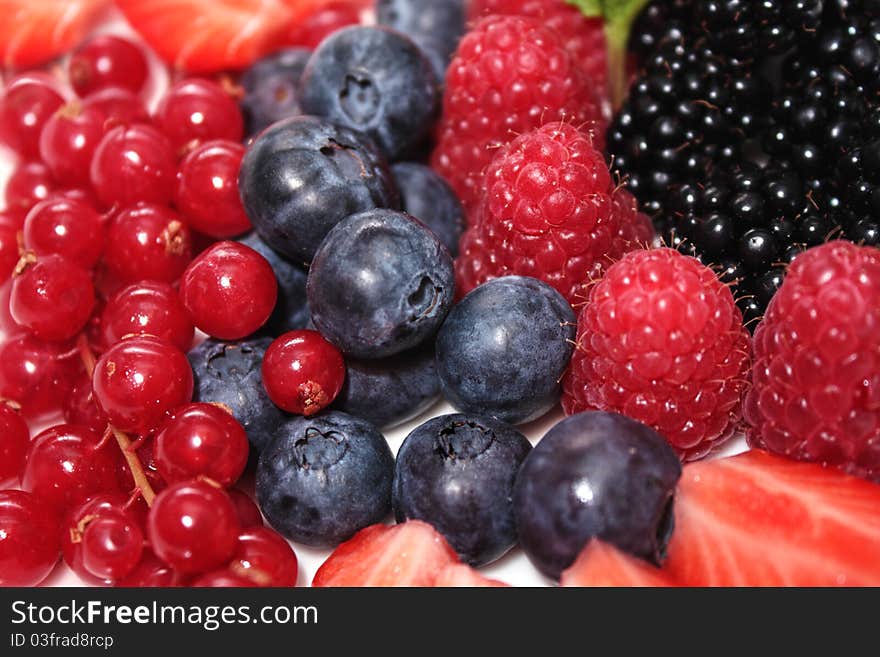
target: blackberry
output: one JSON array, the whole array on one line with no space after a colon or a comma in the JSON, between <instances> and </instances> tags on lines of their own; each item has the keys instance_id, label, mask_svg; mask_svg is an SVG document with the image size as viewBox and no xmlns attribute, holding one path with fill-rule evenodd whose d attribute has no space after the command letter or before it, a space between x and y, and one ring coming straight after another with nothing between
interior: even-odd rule
<instances>
[{"instance_id":1,"label":"blackberry","mask_svg":"<svg viewBox=\"0 0 880 657\"><path fill-rule=\"evenodd\" d=\"M628 181L628 186L648 214L655 216L666 206L669 190L680 183L704 181L707 169L741 159L741 147L745 139L757 131L760 118L765 112L766 82L736 62L719 57L703 44L681 41L663 43L647 62L631 87L629 97L608 130L607 141L614 168Z\"/></svg>"},{"instance_id":2,"label":"blackberry","mask_svg":"<svg viewBox=\"0 0 880 657\"><path fill-rule=\"evenodd\" d=\"M823 243L834 229L834 224L812 204L808 185L794 169L770 163L765 167L743 163L717 168L704 184L697 185L685 184L674 187L669 194L669 211L664 219L667 229L665 238L669 244L716 267L722 280L734 286L734 292L745 319L753 329L782 280L786 262L808 247Z\"/></svg>"},{"instance_id":3,"label":"blackberry","mask_svg":"<svg viewBox=\"0 0 880 657\"><path fill-rule=\"evenodd\" d=\"M822 19L824 0L698 0L694 5L694 16L706 34L710 44L718 52L746 59L783 53L802 41L809 41L815 33Z\"/></svg>"},{"instance_id":4,"label":"blackberry","mask_svg":"<svg viewBox=\"0 0 880 657\"><path fill-rule=\"evenodd\" d=\"M652 55L662 43L675 42L696 37L698 28L692 17L692 8L693 0L652 0L640 13L634 22L630 34L628 47L629 51L637 56L640 61L644 61Z\"/></svg>"},{"instance_id":5,"label":"blackberry","mask_svg":"<svg viewBox=\"0 0 880 657\"><path fill-rule=\"evenodd\" d=\"M642 11L635 22L630 39L629 50L644 60L664 41L704 36L709 46L718 54L742 60L760 58L783 53L797 45L811 40L821 23L825 0L653 0Z\"/></svg>"},{"instance_id":6,"label":"blackberry","mask_svg":"<svg viewBox=\"0 0 880 657\"><path fill-rule=\"evenodd\" d=\"M817 230L840 228L844 237L869 244L877 244L880 230L876 217L880 216L880 98L880 17L880 3L837 0L827 5L822 28L817 35L815 51L793 53L783 67L783 92L773 104L770 120L762 142L763 148L774 160L783 161L800 173L812 191L812 197L825 216Z\"/></svg>"}]
</instances>

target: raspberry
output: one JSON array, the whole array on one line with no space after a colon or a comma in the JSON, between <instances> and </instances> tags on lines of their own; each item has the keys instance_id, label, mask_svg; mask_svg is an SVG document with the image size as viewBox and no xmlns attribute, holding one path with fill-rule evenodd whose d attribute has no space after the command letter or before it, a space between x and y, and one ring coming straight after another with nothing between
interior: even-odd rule
<instances>
[{"instance_id":1,"label":"raspberry","mask_svg":"<svg viewBox=\"0 0 880 657\"><path fill-rule=\"evenodd\" d=\"M559 41L558 34L533 19L513 16L491 16L479 22L462 40L448 71L437 144L431 160L434 168L449 181L469 212L476 208L482 186L482 174L497 148L516 136L546 123L563 119L595 134L598 141L605 138L601 112L594 88Z\"/></svg>"},{"instance_id":2,"label":"raspberry","mask_svg":"<svg viewBox=\"0 0 880 657\"><path fill-rule=\"evenodd\" d=\"M730 290L718 279L713 271L695 259L667 248L631 252L609 268L604 278L592 288L587 305L582 310L578 325L577 347L563 384L563 407L567 415L591 409L620 412L651 426L663 435L683 460L697 460L732 436L741 421L741 410L750 364L749 336Z\"/></svg>"},{"instance_id":3,"label":"raspberry","mask_svg":"<svg viewBox=\"0 0 880 657\"><path fill-rule=\"evenodd\" d=\"M880 481L880 252L876 248L835 241L809 250L795 259L754 336L755 361L751 388L744 405L750 445L790 457L835 466L849 473Z\"/></svg>"},{"instance_id":4,"label":"raspberry","mask_svg":"<svg viewBox=\"0 0 880 657\"><path fill-rule=\"evenodd\" d=\"M608 65L604 24L603 19L586 17L581 10L565 0L472 0L469 6L469 17L473 20L494 14L524 16L537 19L545 25L557 32L573 59L604 96L607 84Z\"/></svg>"},{"instance_id":5,"label":"raspberry","mask_svg":"<svg viewBox=\"0 0 880 657\"><path fill-rule=\"evenodd\" d=\"M639 214L634 198L623 189L614 186L602 153L594 148L590 136L565 123L552 123L519 137L497 154L487 171L483 186L486 195L462 241L461 254L456 263L457 289L462 295L491 278L508 275L530 276L548 282L572 303L585 298L581 288L591 279L600 277L604 269L628 251L651 239L653 231L646 216Z\"/></svg>"}]
</instances>

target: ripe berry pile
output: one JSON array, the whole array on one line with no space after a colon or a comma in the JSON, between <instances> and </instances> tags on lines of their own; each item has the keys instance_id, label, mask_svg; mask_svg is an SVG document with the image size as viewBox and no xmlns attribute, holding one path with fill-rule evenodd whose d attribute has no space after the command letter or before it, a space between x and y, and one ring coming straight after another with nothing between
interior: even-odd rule
<instances>
[{"instance_id":1,"label":"ripe berry pile","mask_svg":"<svg viewBox=\"0 0 880 657\"><path fill-rule=\"evenodd\" d=\"M879 46L875 23L879 16L873 4L838 0L752 3L735 1L679 0L673 3L653 2L646 8L635 29L634 50L642 64L626 104L608 133L609 150L615 164L646 212L655 219L669 245L683 248L719 268L735 286L738 301L751 330L762 316L794 254L834 236L872 245L880 243L880 229L871 204L876 178L871 149L877 139Z\"/></svg>"},{"instance_id":2,"label":"ripe berry pile","mask_svg":"<svg viewBox=\"0 0 880 657\"><path fill-rule=\"evenodd\" d=\"M11 167L0 218L0 587L44 583L61 559L83 582L115 586L296 586L300 565L292 544L326 551L313 586L507 586L477 571L519 546L540 574L563 585L880 585L876 547L880 542L880 255L880 44L876 3L847 0L651 2L631 26L589 12L616 4L539 0L173 0L116 0L141 42L111 34L82 39L96 17L84 9L70 17L72 42L48 28L49 40L0 41L0 63L21 68L63 57L58 65L9 76L0 94L0 146ZM743 432L754 451L720 460L714 453ZM538 436L532 423L560 408L567 415ZM19 20L49 20L22 0ZM157 71L156 56L175 68L168 85ZM631 31L628 74L621 35ZM409 421L397 446L389 430ZM448 406L425 415L442 395Z\"/></svg>"}]
</instances>

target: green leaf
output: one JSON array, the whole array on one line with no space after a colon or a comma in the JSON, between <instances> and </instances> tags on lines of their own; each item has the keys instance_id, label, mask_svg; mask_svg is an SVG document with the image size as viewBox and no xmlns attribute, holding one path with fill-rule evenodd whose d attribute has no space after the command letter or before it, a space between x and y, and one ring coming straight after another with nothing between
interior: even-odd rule
<instances>
[{"instance_id":1,"label":"green leaf","mask_svg":"<svg viewBox=\"0 0 880 657\"><path fill-rule=\"evenodd\" d=\"M584 14L590 17L603 17L604 15L603 0L566 0L571 4L579 7Z\"/></svg>"},{"instance_id":2,"label":"green leaf","mask_svg":"<svg viewBox=\"0 0 880 657\"><path fill-rule=\"evenodd\" d=\"M626 89L626 50L632 24L649 0L566 0L571 4L577 6L587 17L604 17L609 65L609 80L614 107L618 108L622 102Z\"/></svg>"}]
</instances>

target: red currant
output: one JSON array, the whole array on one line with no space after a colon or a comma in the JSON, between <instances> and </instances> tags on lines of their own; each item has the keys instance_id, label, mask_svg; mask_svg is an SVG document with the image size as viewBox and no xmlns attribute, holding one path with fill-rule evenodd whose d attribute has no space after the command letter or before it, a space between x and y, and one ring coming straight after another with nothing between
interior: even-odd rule
<instances>
[{"instance_id":1,"label":"red currant","mask_svg":"<svg viewBox=\"0 0 880 657\"><path fill-rule=\"evenodd\" d=\"M97 262L103 252L105 240L105 232L103 218L88 203L63 196L54 196L35 205L27 215L23 229L24 247L39 256L51 254L58 254L86 269L92 268Z\"/></svg>"},{"instance_id":2,"label":"red currant","mask_svg":"<svg viewBox=\"0 0 880 657\"><path fill-rule=\"evenodd\" d=\"M100 341L103 348L108 348L128 336L140 334L152 335L168 341L185 352L193 345L194 328L176 290L166 283L145 281L130 285L116 292L108 301L101 314L100 327Z\"/></svg>"},{"instance_id":3,"label":"red currant","mask_svg":"<svg viewBox=\"0 0 880 657\"><path fill-rule=\"evenodd\" d=\"M127 576L115 583L117 587L173 587L179 585L179 577L172 568L156 557L151 550L145 548L140 562Z\"/></svg>"},{"instance_id":4,"label":"red currant","mask_svg":"<svg viewBox=\"0 0 880 657\"><path fill-rule=\"evenodd\" d=\"M68 75L74 91L81 97L108 87L123 87L135 93L143 92L149 75L147 59L141 49L129 40L110 35L101 35L91 39L79 47L72 55L68 63Z\"/></svg>"},{"instance_id":5,"label":"red currant","mask_svg":"<svg viewBox=\"0 0 880 657\"><path fill-rule=\"evenodd\" d=\"M37 203L46 199L55 191L57 186L47 166L41 162L27 162L20 164L14 169L7 182L5 193L5 201L10 211L23 216Z\"/></svg>"},{"instance_id":6,"label":"red currant","mask_svg":"<svg viewBox=\"0 0 880 657\"><path fill-rule=\"evenodd\" d=\"M91 278L85 269L61 256L54 254L37 258L32 252L27 252L15 270L10 300L10 309L13 319L40 339L54 341L62 341L73 337L80 332L88 320L95 305L95 295Z\"/></svg>"},{"instance_id":7,"label":"red currant","mask_svg":"<svg viewBox=\"0 0 880 657\"><path fill-rule=\"evenodd\" d=\"M35 586L47 578L58 562L60 550L58 517L53 510L36 496L20 490L2 490L0 494L0 587L28 587Z\"/></svg>"},{"instance_id":8,"label":"red currant","mask_svg":"<svg viewBox=\"0 0 880 657\"><path fill-rule=\"evenodd\" d=\"M263 527L255 527L242 530L238 537L238 545L229 568L234 574L247 578L259 586L282 587L292 587L296 585L298 570L298 561L293 549L281 536L271 529Z\"/></svg>"},{"instance_id":9,"label":"red currant","mask_svg":"<svg viewBox=\"0 0 880 657\"><path fill-rule=\"evenodd\" d=\"M156 123L169 138L176 152L182 154L200 143L216 139L223 139L240 142L244 135L243 119L236 99L219 84L209 80L197 78L180 80L170 88L160 101L156 114Z\"/></svg>"},{"instance_id":10,"label":"red currant","mask_svg":"<svg viewBox=\"0 0 880 657\"><path fill-rule=\"evenodd\" d=\"M22 474L30 441L30 436L28 426L21 414L8 403L1 403L0 408L0 489L10 487L18 484Z\"/></svg>"},{"instance_id":11,"label":"red currant","mask_svg":"<svg viewBox=\"0 0 880 657\"><path fill-rule=\"evenodd\" d=\"M4 282L10 277L19 259L18 227L14 223L2 220L0 220L0 279Z\"/></svg>"},{"instance_id":12,"label":"red currant","mask_svg":"<svg viewBox=\"0 0 880 657\"><path fill-rule=\"evenodd\" d=\"M303 19L291 23L291 29L285 42L291 45L300 46L311 49L315 49L325 37L347 26L359 24L362 10L367 3L362 0L325 0L322 4L320 10L312 12Z\"/></svg>"},{"instance_id":13,"label":"red currant","mask_svg":"<svg viewBox=\"0 0 880 657\"><path fill-rule=\"evenodd\" d=\"M39 139L39 155L49 168L55 179L61 184L82 185L89 185L89 167L93 154L105 131L105 116L98 110L93 108L83 109L79 102L73 102L56 111L46 122Z\"/></svg>"},{"instance_id":14,"label":"red currant","mask_svg":"<svg viewBox=\"0 0 880 657\"><path fill-rule=\"evenodd\" d=\"M37 435L31 443L22 479L22 488L33 493L52 507L63 513L95 494L107 492L120 492L116 473L118 453L111 450L112 444L101 444L101 435L84 426L61 424L50 428Z\"/></svg>"},{"instance_id":15,"label":"red currant","mask_svg":"<svg viewBox=\"0 0 880 657\"><path fill-rule=\"evenodd\" d=\"M84 371L76 380L70 393L63 399L63 415L66 423L85 426L98 433L103 433L109 422L106 416L97 405L92 389L91 379Z\"/></svg>"},{"instance_id":16,"label":"red currant","mask_svg":"<svg viewBox=\"0 0 880 657\"><path fill-rule=\"evenodd\" d=\"M122 211L112 219L108 230L104 261L110 272L122 282L127 284L145 280L172 282L179 278L191 260L192 254L191 234L188 228L174 211L164 206L142 203Z\"/></svg>"},{"instance_id":17,"label":"red currant","mask_svg":"<svg viewBox=\"0 0 880 657\"><path fill-rule=\"evenodd\" d=\"M5 143L24 158L35 158L39 156L39 137L45 123L54 112L65 103L53 80L48 75L28 73L13 78L6 87L5 92L0 99L0 142Z\"/></svg>"},{"instance_id":18,"label":"red currant","mask_svg":"<svg viewBox=\"0 0 880 657\"><path fill-rule=\"evenodd\" d=\"M58 196L85 204L94 209L103 208L100 202L94 194L91 187L88 185L84 187L69 187L57 189L48 197Z\"/></svg>"},{"instance_id":19,"label":"red currant","mask_svg":"<svg viewBox=\"0 0 880 657\"><path fill-rule=\"evenodd\" d=\"M134 124L115 127L105 134L95 151L90 168L90 180L100 201L107 207L128 206L141 201L167 205L173 195L176 162L171 145L166 137L154 127L146 124Z\"/></svg>"},{"instance_id":20,"label":"red currant","mask_svg":"<svg viewBox=\"0 0 880 657\"><path fill-rule=\"evenodd\" d=\"M257 586L253 581L247 578L236 574L227 569L223 569L204 574L193 580L190 586L197 588L244 588Z\"/></svg>"},{"instance_id":21,"label":"red currant","mask_svg":"<svg viewBox=\"0 0 880 657\"><path fill-rule=\"evenodd\" d=\"M239 479L247 463L249 451L249 443L244 429L227 410L211 403L193 403L177 409L164 422L155 437L155 457L159 474L169 483L183 481L203 476L227 488Z\"/></svg>"},{"instance_id":22,"label":"red currant","mask_svg":"<svg viewBox=\"0 0 880 657\"><path fill-rule=\"evenodd\" d=\"M193 379L192 370L186 357L180 350L168 342L152 336L135 336L121 341L106 351L97 362L92 379L94 395L100 409L105 413L112 424L121 431L145 434L158 426L164 419L167 412L190 401L193 389Z\"/></svg>"},{"instance_id":23,"label":"red currant","mask_svg":"<svg viewBox=\"0 0 880 657\"><path fill-rule=\"evenodd\" d=\"M82 104L84 109L94 108L102 113L105 119L104 126L105 130L119 126L150 123L151 118L143 101L140 97L127 89L118 87L110 87L90 94L84 98Z\"/></svg>"},{"instance_id":24,"label":"red currant","mask_svg":"<svg viewBox=\"0 0 880 657\"><path fill-rule=\"evenodd\" d=\"M255 502L245 493L237 489L231 489L227 491L235 507L241 528L257 527L263 527L263 521L261 513Z\"/></svg>"},{"instance_id":25,"label":"red currant","mask_svg":"<svg viewBox=\"0 0 880 657\"><path fill-rule=\"evenodd\" d=\"M218 242L198 256L188 267L181 278L180 291L181 297L196 327L213 337L228 340L240 339L249 335L261 327L271 315L277 299L277 282L271 266L263 256L247 246L234 242Z\"/></svg>"},{"instance_id":26,"label":"red currant","mask_svg":"<svg viewBox=\"0 0 880 657\"><path fill-rule=\"evenodd\" d=\"M244 210L238 191L238 172L246 149L239 143L230 141L215 140L201 145L188 154L181 163L178 173L175 201L176 206L195 230L214 238L228 238L248 232L252 227L249 219Z\"/></svg>"},{"instance_id":27,"label":"red currant","mask_svg":"<svg viewBox=\"0 0 880 657\"><path fill-rule=\"evenodd\" d=\"M26 214L17 209L9 208L0 209L0 225L8 226L20 229L23 225Z\"/></svg>"},{"instance_id":28,"label":"red currant","mask_svg":"<svg viewBox=\"0 0 880 657\"><path fill-rule=\"evenodd\" d=\"M78 357L71 355L71 345L42 341L29 334L20 334L0 345L0 397L18 402L25 418L34 419L59 409L72 388L75 377L82 367Z\"/></svg>"},{"instance_id":29,"label":"red currant","mask_svg":"<svg viewBox=\"0 0 880 657\"><path fill-rule=\"evenodd\" d=\"M275 340L266 351L262 365L262 380L269 397L277 406L289 412L308 416L319 412L330 404L339 393L344 382L346 370L342 353L317 332L310 330L296 330L284 334Z\"/></svg>"},{"instance_id":30,"label":"red currant","mask_svg":"<svg viewBox=\"0 0 880 657\"><path fill-rule=\"evenodd\" d=\"M234 507L228 496L222 489L205 482L199 480L173 484L157 496L150 511L148 521L148 535L151 545L157 556L179 572L186 574L203 573L224 565L232 556L236 549L239 526Z\"/></svg>"},{"instance_id":31,"label":"red currant","mask_svg":"<svg viewBox=\"0 0 880 657\"><path fill-rule=\"evenodd\" d=\"M144 546L143 523L146 517L140 518L138 512L126 510L126 499L120 494L101 494L92 497L68 513L62 529L62 550L65 563L78 575L87 582L109 583L129 574L141 562Z\"/></svg>"}]
</instances>

